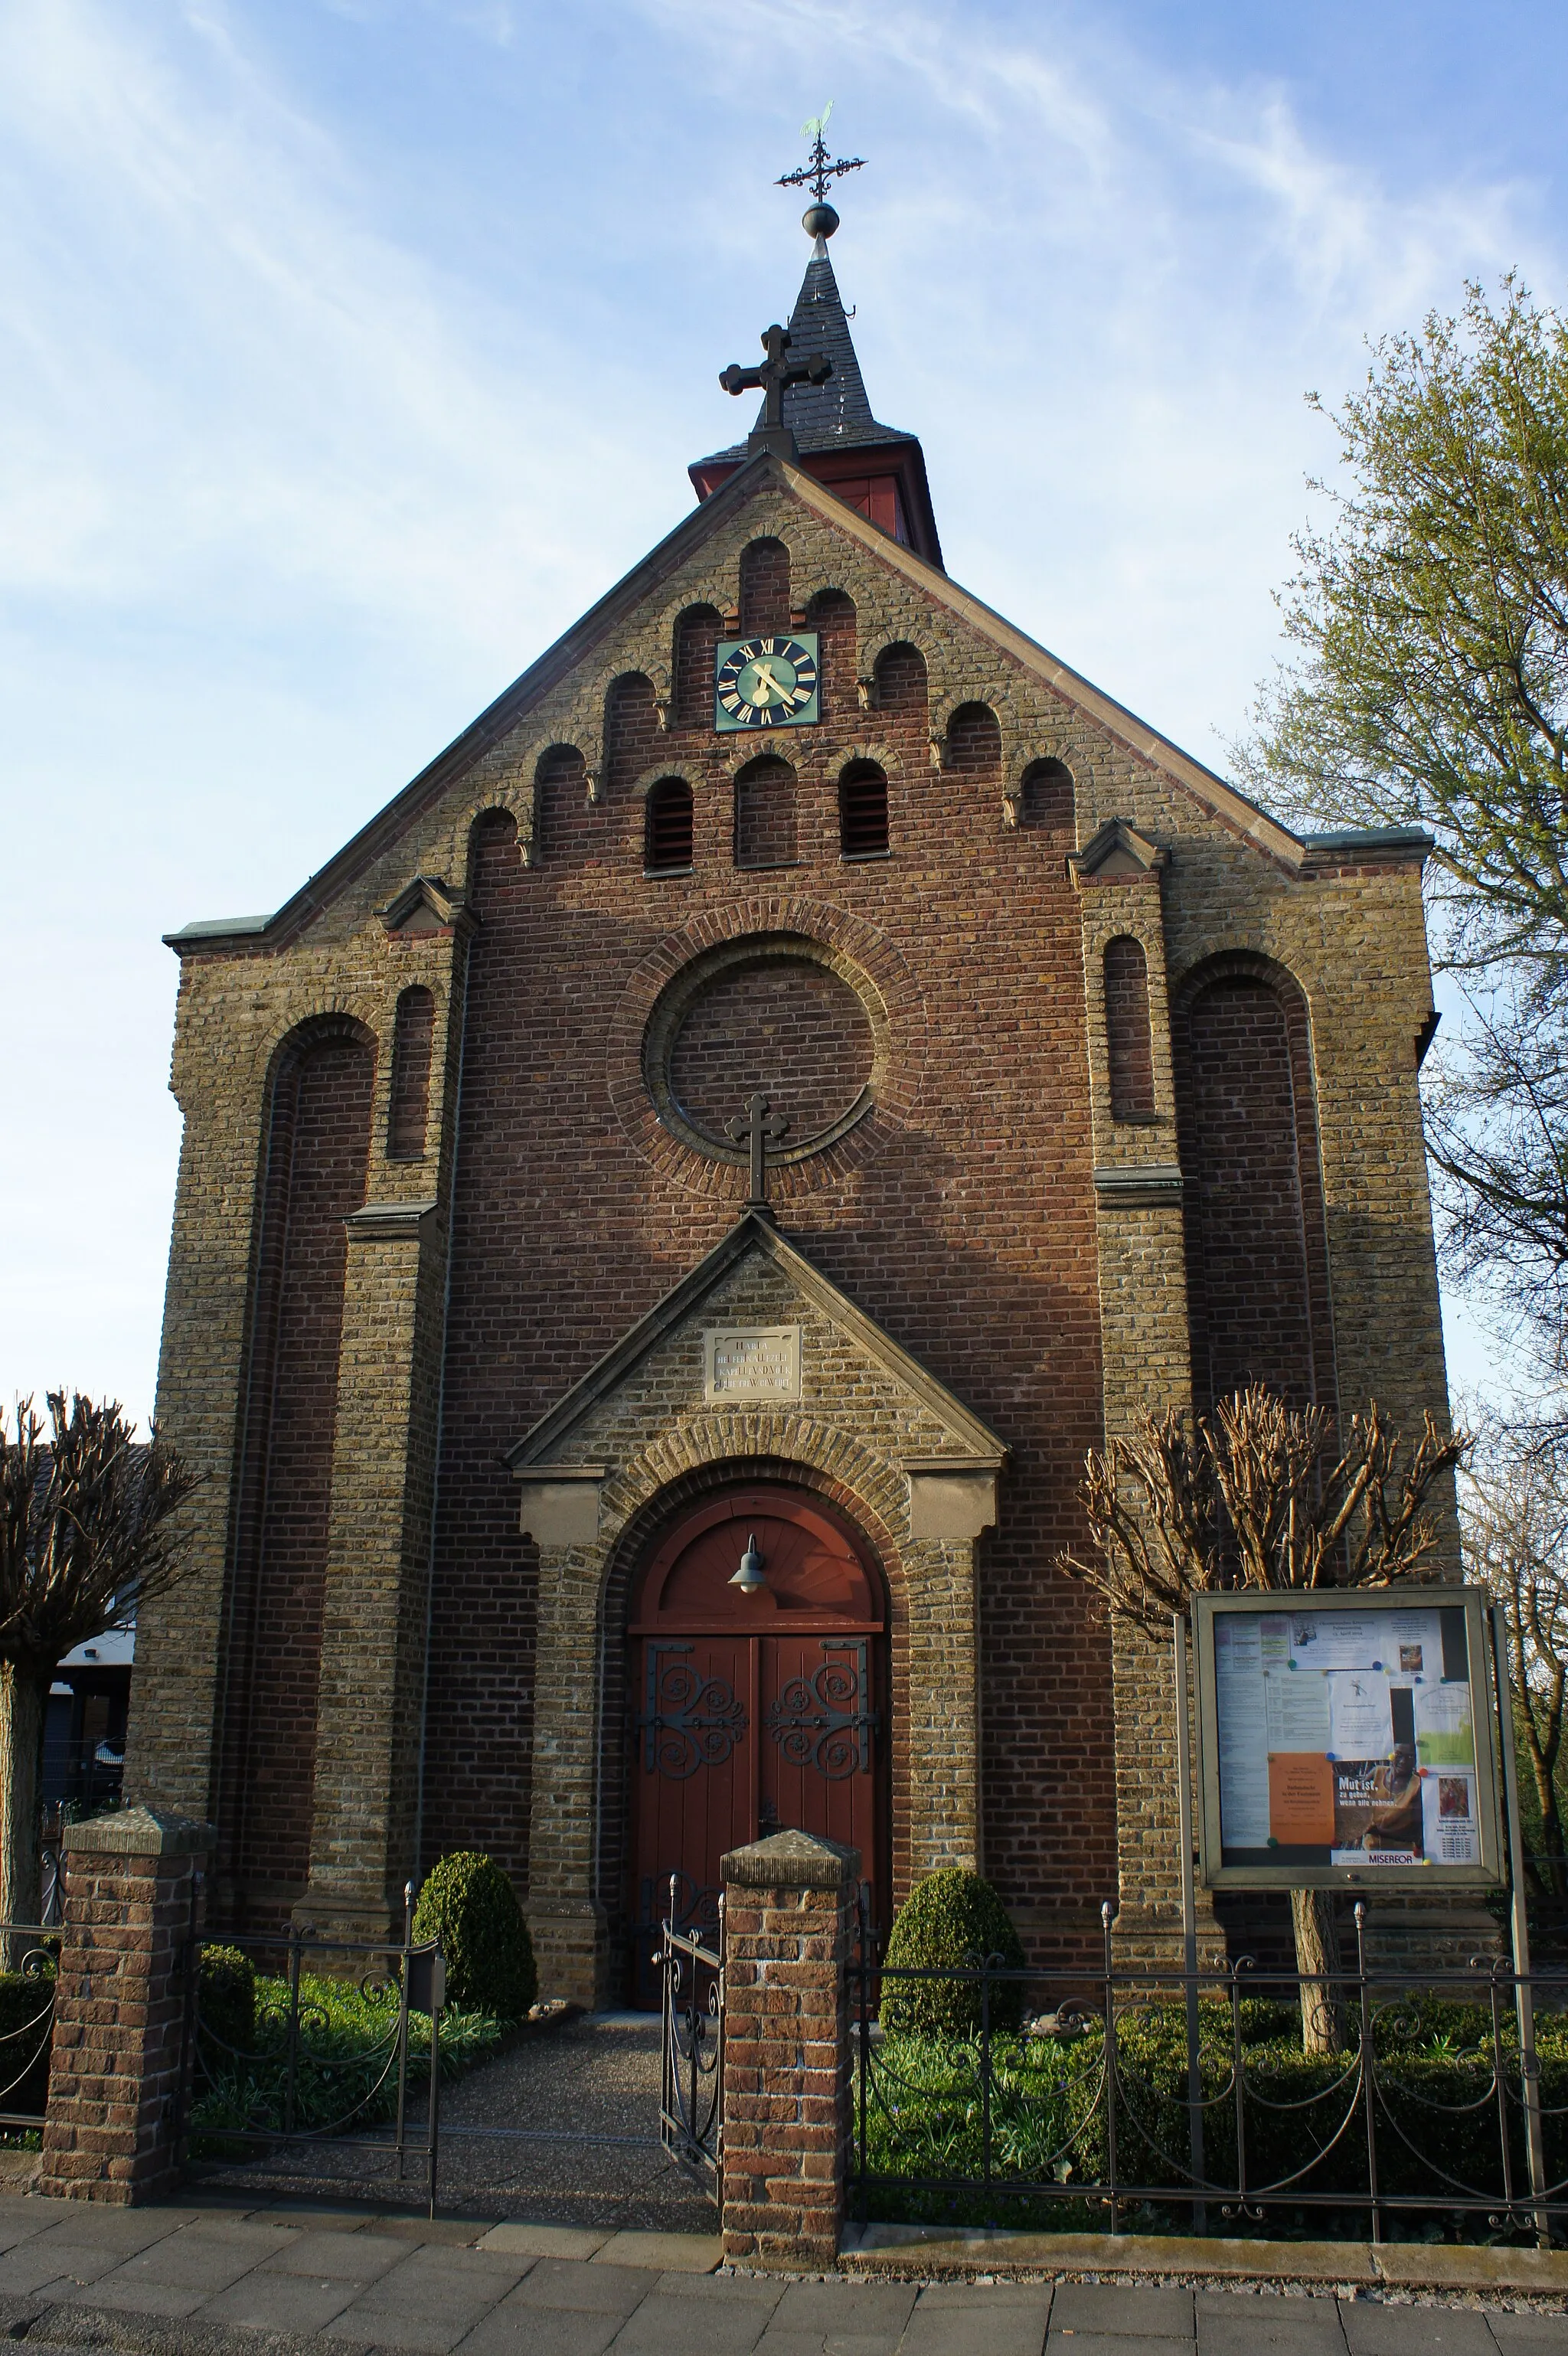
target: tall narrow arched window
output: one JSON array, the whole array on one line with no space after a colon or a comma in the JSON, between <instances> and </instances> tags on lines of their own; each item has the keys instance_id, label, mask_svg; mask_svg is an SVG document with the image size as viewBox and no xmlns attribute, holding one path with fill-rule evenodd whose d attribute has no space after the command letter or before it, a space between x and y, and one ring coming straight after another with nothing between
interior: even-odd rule
<instances>
[{"instance_id":1,"label":"tall narrow arched window","mask_svg":"<svg viewBox=\"0 0 1568 2356\"><path fill-rule=\"evenodd\" d=\"M805 626L819 637L819 708L825 721L848 715L857 708L857 616L855 605L845 592L830 589L817 592L807 605Z\"/></svg>"},{"instance_id":2,"label":"tall narrow arched window","mask_svg":"<svg viewBox=\"0 0 1568 2356\"><path fill-rule=\"evenodd\" d=\"M851 762L841 776L839 789L841 855L847 858L868 857L888 852L889 845L888 783L884 770L869 760Z\"/></svg>"},{"instance_id":3,"label":"tall narrow arched window","mask_svg":"<svg viewBox=\"0 0 1568 2356\"><path fill-rule=\"evenodd\" d=\"M674 651L675 723L676 728L711 730L714 714L715 648L722 627L720 615L709 604L687 607L677 619Z\"/></svg>"},{"instance_id":4,"label":"tall narrow arched window","mask_svg":"<svg viewBox=\"0 0 1568 2356\"><path fill-rule=\"evenodd\" d=\"M795 776L792 766L781 757L764 755L748 764L736 776L734 788L734 857L737 867L763 868L793 863L796 855Z\"/></svg>"},{"instance_id":5,"label":"tall narrow arched window","mask_svg":"<svg viewBox=\"0 0 1568 2356\"><path fill-rule=\"evenodd\" d=\"M769 537L752 541L741 552L739 575L740 635L787 630L791 622L791 570L789 551L780 540Z\"/></svg>"},{"instance_id":6,"label":"tall narrow arched window","mask_svg":"<svg viewBox=\"0 0 1568 2356\"><path fill-rule=\"evenodd\" d=\"M876 710L888 720L908 720L924 729L928 712L928 680L925 661L918 648L905 641L883 648L875 660L874 678Z\"/></svg>"},{"instance_id":7,"label":"tall narrow arched window","mask_svg":"<svg viewBox=\"0 0 1568 2356\"><path fill-rule=\"evenodd\" d=\"M963 703L953 714L947 727L945 768L949 774L988 779L999 772L1002 750L999 723L994 712L984 702Z\"/></svg>"},{"instance_id":8,"label":"tall narrow arched window","mask_svg":"<svg viewBox=\"0 0 1568 2356\"><path fill-rule=\"evenodd\" d=\"M1023 827L1064 830L1072 829L1073 819L1073 779L1066 765L1057 758L1044 758L1031 763L1023 775L1019 822Z\"/></svg>"},{"instance_id":9,"label":"tall narrow arched window","mask_svg":"<svg viewBox=\"0 0 1568 2356\"><path fill-rule=\"evenodd\" d=\"M613 681L606 694L604 716L605 789L612 795L643 773L658 755L656 747L659 734L655 691L651 680L641 673L624 673Z\"/></svg>"},{"instance_id":10,"label":"tall narrow arched window","mask_svg":"<svg viewBox=\"0 0 1568 2356\"><path fill-rule=\"evenodd\" d=\"M694 843L693 800L690 787L683 778L670 777L656 781L646 798L645 865L651 873L688 870L692 866Z\"/></svg>"},{"instance_id":11,"label":"tall narrow arched window","mask_svg":"<svg viewBox=\"0 0 1568 2356\"><path fill-rule=\"evenodd\" d=\"M418 1159L425 1150L434 1018L434 1000L429 988L415 986L405 990L399 998L395 1019L387 1151L390 1159Z\"/></svg>"},{"instance_id":12,"label":"tall narrow arched window","mask_svg":"<svg viewBox=\"0 0 1568 2356\"><path fill-rule=\"evenodd\" d=\"M1156 1112L1147 959L1140 941L1125 935L1108 943L1103 961L1112 1119L1116 1122L1152 1121Z\"/></svg>"},{"instance_id":13,"label":"tall narrow arched window","mask_svg":"<svg viewBox=\"0 0 1568 2356\"><path fill-rule=\"evenodd\" d=\"M375 1080L375 1042L357 1023L337 1014L304 1025L282 1044L263 1113L256 1251L227 1622L231 1631L228 1689L234 1701L222 1722L217 1815L234 1873L287 1902L308 1884L323 1622L331 1554L332 1480L350 1216L365 1201Z\"/></svg>"},{"instance_id":14,"label":"tall narrow arched window","mask_svg":"<svg viewBox=\"0 0 1568 2356\"><path fill-rule=\"evenodd\" d=\"M1335 1403L1336 1387L1329 1275L1307 1006L1298 985L1285 970L1247 952L1215 958L1189 980L1172 1012L1187 1236L1188 1285L1195 1405L1203 1411L1249 1381L1265 1382L1298 1406Z\"/></svg>"}]
</instances>

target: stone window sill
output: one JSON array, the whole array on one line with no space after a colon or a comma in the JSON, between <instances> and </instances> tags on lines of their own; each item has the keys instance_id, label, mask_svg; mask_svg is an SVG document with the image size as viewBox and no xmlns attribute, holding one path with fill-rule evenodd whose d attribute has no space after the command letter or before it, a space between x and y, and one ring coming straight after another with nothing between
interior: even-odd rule
<instances>
[{"instance_id":1,"label":"stone window sill","mask_svg":"<svg viewBox=\"0 0 1568 2356\"><path fill-rule=\"evenodd\" d=\"M757 873L778 872L803 867L810 863L807 860L796 858L772 862L744 862L737 860L734 863L737 873Z\"/></svg>"},{"instance_id":2,"label":"stone window sill","mask_svg":"<svg viewBox=\"0 0 1568 2356\"><path fill-rule=\"evenodd\" d=\"M871 862L891 860L892 854L890 849L856 853L839 852L841 863L864 863Z\"/></svg>"},{"instance_id":3,"label":"stone window sill","mask_svg":"<svg viewBox=\"0 0 1568 2356\"><path fill-rule=\"evenodd\" d=\"M643 872L645 880L666 880L691 875L695 872L693 865L677 867L645 868Z\"/></svg>"}]
</instances>

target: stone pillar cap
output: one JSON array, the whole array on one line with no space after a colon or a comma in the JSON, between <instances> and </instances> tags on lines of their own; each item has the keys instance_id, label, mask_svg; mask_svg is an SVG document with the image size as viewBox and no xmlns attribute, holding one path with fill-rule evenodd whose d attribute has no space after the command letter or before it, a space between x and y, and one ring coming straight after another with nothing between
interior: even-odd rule
<instances>
[{"instance_id":1,"label":"stone pillar cap","mask_svg":"<svg viewBox=\"0 0 1568 2356\"><path fill-rule=\"evenodd\" d=\"M155 1811L139 1804L64 1826L61 1842L66 1849L144 1856L175 1856L215 1850L219 1837L217 1827L204 1822Z\"/></svg>"},{"instance_id":2,"label":"stone pillar cap","mask_svg":"<svg viewBox=\"0 0 1568 2356\"><path fill-rule=\"evenodd\" d=\"M722 1881L744 1886L837 1890L856 1885L860 1874L860 1851L797 1830L786 1829L724 1855L720 1866Z\"/></svg>"}]
</instances>

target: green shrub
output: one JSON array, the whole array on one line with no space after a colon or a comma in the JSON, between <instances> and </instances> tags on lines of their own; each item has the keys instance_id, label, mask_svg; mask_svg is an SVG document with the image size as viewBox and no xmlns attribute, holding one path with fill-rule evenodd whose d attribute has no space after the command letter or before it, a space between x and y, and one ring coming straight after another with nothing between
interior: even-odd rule
<instances>
[{"instance_id":1,"label":"green shrub","mask_svg":"<svg viewBox=\"0 0 1568 2356\"><path fill-rule=\"evenodd\" d=\"M956 1868L936 1871L917 1883L893 1924L884 1962L888 1967L951 1969L975 1965L981 1958L996 1958L1008 1969L1022 1969L1025 1961L1019 1935L994 1888L979 1875ZM885 2035L967 2038L981 2028L982 1993L979 1982L884 1979L880 2017ZM993 2029L1015 2029L1022 2020L1025 1988L1019 1981L992 1983L989 1992L989 2019Z\"/></svg>"},{"instance_id":2,"label":"green shrub","mask_svg":"<svg viewBox=\"0 0 1568 2356\"><path fill-rule=\"evenodd\" d=\"M254 2050L256 2040L256 1970L249 1956L231 1945L204 1945L198 1972L199 2025L225 2046L247 2052Z\"/></svg>"},{"instance_id":3,"label":"green shrub","mask_svg":"<svg viewBox=\"0 0 1568 2356\"><path fill-rule=\"evenodd\" d=\"M0 1971L0 2109L43 2115L47 2097L55 1983L55 1955L47 1953L34 1971Z\"/></svg>"},{"instance_id":4,"label":"green shrub","mask_svg":"<svg viewBox=\"0 0 1568 2356\"><path fill-rule=\"evenodd\" d=\"M451 2005L492 2014L506 2021L525 2017L538 1997L538 1974L529 1934L510 1880L492 1859L479 1851L459 1851L443 1858L423 1883L414 1918L413 1935L418 1944L438 1940L446 1961L446 1998Z\"/></svg>"}]
</instances>

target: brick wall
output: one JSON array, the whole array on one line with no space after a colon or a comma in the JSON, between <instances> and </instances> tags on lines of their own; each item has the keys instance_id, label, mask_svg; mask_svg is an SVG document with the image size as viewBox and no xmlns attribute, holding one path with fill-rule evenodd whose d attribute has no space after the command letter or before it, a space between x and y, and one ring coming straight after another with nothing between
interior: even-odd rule
<instances>
[{"instance_id":1,"label":"brick wall","mask_svg":"<svg viewBox=\"0 0 1568 2356\"><path fill-rule=\"evenodd\" d=\"M669 1076L675 1098L701 1130L717 1136L758 1089L766 1094L774 1111L791 1120L790 1143L815 1135L850 1108L871 1076L874 1044L863 1006L848 984L822 964L802 958L732 965L717 975L688 1011L674 1043Z\"/></svg>"},{"instance_id":2,"label":"brick wall","mask_svg":"<svg viewBox=\"0 0 1568 2356\"><path fill-rule=\"evenodd\" d=\"M768 536L753 541L741 552L739 578L740 635L743 637L788 629L791 619L791 572L788 550L781 541Z\"/></svg>"},{"instance_id":3,"label":"brick wall","mask_svg":"<svg viewBox=\"0 0 1568 2356\"><path fill-rule=\"evenodd\" d=\"M1289 981L1253 971L1221 969L1187 991L1178 1009L1174 1040L1187 1197L1189 1281L1196 1402L1202 1410L1250 1380L1264 1380L1300 1403L1336 1401L1315 1099L1305 1008Z\"/></svg>"},{"instance_id":4,"label":"brick wall","mask_svg":"<svg viewBox=\"0 0 1568 2356\"><path fill-rule=\"evenodd\" d=\"M734 789L735 864L739 867L764 868L795 862L796 843L795 770L786 760L764 755L742 768L736 776Z\"/></svg>"},{"instance_id":5,"label":"brick wall","mask_svg":"<svg viewBox=\"0 0 1568 2356\"><path fill-rule=\"evenodd\" d=\"M281 1060L273 1087L263 1198L228 1665L227 1756L220 1791L221 1867L247 1893L240 1912L251 1926L280 1921L308 1879L318 1670L347 1253L344 1217L364 1200L374 1069L371 1047L352 1026L329 1023L306 1033Z\"/></svg>"},{"instance_id":6,"label":"brick wall","mask_svg":"<svg viewBox=\"0 0 1568 2356\"><path fill-rule=\"evenodd\" d=\"M1140 942L1124 935L1108 943L1104 951L1104 980L1112 1118L1115 1121L1152 1119L1156 1112L1147 958Z\"/></svg>"},{"instance_id":7,"label":"brick wall","mask_svg":"<svg viewBox=\"0 0 1568 2356\"><path fill-rule=\"evenodd\" d=\"M704 637L747 599L822 617L826 724L793 737L797 841L789 918L872 971L888 1012L877 1111L837 1147L779 1173L780 1217L836 1283L1001 1432L1012 1452L980 1590L986 1860L1042 1954L1093 1925L1117 1872L1109 1647L1051 1560L1081 1534L1074 1495L1084 1449L1145 1395L1157 1404L1186 1380L1178 1208L1096 1208L1093 1169L1133 1149L1176 1160L1164 1081L1166 980L1177 996L1220 949L1296 976L1310 1033L1323 1211L1347 1399L1377 1394L1403 1422L1443 1398L1443 1365L1413 1049L1429 1000L1417 862L1404 856L1338 871L1291 856L1287 841L1072 680L832 500L764 466L686 542L669 543L598 631L502 725L435 768L332 876L322 903L275 938L191 948L183 969L175 1077L187 1123L159 1398L165 1425L210 1476L190 1508L197 1563L178 1609L148 1611L133 1708L132 1782L200 1814L228 1569L243 1528L229 1518L252 1242L247 1225L269 1059L298 1021L352 1006L386 1046L397 995L414 974L437 989L438 1050L431 1145L444 1173L457 1115L443 944L389 946L378 914L417 872L474 883L483 923L475 942L453 1219L452 1309L443 1363L421 1365L421 1399L443 1384L422 1854L478 1841L526 1877L537 1566L500 1454L730 1227L745 1173L700 1162L651 1119L638 1060L646 1011L683 958L784 920L772 882L734 866L733 741L710 734ZM1104 940L1091 965L1063 857L1115 817L1170 847L1162 952L1150 958L1159 1126L1092 1130L1090 1077ZM696 805L693 873L645 879L639 780L669 767L689 777ZM837 780L859 758L889 777L893 855L859 864L839 859ZM952 767L976 702L997 715L1001 766ZM1113 1316L1122 1337L1110 1398L1100 1339ZM788 547L788 584L776 557L741 554L762 540ZM1042 761L1058 764L1042 797L1021 782Z\"/></svg>"},{"instance_id":8,"label":"brick wall","mask_svg":"<svg viewBox=\"0 0 1568 2356\"><path fill-rule=\"evenodd\" d=\"M420 984L404 991L399 998L395 1027L388 1142L389 1155L399 1158L421 1156L425 1146L434 1023L434 1002L432 991Z\"/></svg>"}]
</instances>

